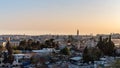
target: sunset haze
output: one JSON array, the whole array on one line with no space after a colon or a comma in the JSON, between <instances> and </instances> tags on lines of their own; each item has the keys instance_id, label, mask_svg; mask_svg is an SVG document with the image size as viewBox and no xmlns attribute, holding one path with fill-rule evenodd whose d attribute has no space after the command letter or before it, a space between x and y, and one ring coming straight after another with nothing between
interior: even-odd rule
<instances>
[{"instance_id":1,"label":"sunset haze","mask_svg":"<svg viewBox=\"0 0 120 68\"><path fill-rule=\"evenodd\" d=\"M120 33L120 0L1 0L0 3L0 34L27 34L32 35L51 34L76 34L77 29L79 29L80 34L91 34L89 33L97 34L116 33Z\"/></svg>"}]
</instances>

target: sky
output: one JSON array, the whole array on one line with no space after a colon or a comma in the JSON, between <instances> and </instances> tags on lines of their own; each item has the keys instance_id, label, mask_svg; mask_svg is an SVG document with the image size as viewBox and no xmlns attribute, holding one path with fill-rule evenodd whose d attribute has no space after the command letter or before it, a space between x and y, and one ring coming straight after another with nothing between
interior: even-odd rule
<instances>
[{"instance_id":1,"label":"sky","mask_svg":"<svg viewBox=\"0 0 120 68\"><path fill-rule=\"evenodd\" d=\"M76 34L77 29L79 29L80 34L99 34L116 33L120 33L120 0L0 0L0 34L27 34L32 35L51 34Z\"/></svg>"}]
</instances>

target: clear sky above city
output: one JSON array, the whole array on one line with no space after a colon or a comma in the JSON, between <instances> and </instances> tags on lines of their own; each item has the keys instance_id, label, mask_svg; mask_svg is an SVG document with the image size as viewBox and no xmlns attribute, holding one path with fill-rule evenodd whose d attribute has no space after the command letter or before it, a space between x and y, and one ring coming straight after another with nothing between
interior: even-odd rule
<instances>
[{"instance_id":1,"label":"clear sky above city","mask_svg":"<svg viewBox=\"0 0 120 68\"><path fill-rule=\"evenodd\" d=\"M76 34L77 29L79 29L81 35L82 34L88 34L92 33L94 34L101 33L99 34L106 33L120 33L120 0L1 0L0 3L0 34L29 34L33 35L44 34Z\"/></svg>"}]
</instances>

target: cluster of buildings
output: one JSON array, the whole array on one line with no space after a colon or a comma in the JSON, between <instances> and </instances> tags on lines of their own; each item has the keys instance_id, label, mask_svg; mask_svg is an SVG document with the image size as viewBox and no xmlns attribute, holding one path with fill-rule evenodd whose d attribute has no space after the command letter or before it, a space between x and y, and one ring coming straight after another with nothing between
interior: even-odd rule
<instances>
[{"instance_id":1,"label":"cluster of buildings","mask_svg":"<svg viewBox=\"0 0 120 68\"><path fill-rule=\"evenodd\" d=\"M22 65L26 68L37 68L35 67L41 68L45 67L46 68L96 68L100 66L101 67L108 66L113 62L114 62L116 58L114 57L110 57L106 56L99 59L101 60L97 61L94 61L94 65L93 63L88 63L90 64L83 63L82 56L83 51L86 46L89 47L94 47L96 46L98 41L99 41L99 36L103 36L105 38L109 36L107 35L95 35L97 36L89 35L79 35L79 30L77 30L77 35L46 35L35 36L21 35L1 35L0 38L0 46L5 46L6 44L6 38L10 37L11 39L10 43L11 41L12 46L19 46L20 41L26 39L32 39L36 41L40 41L42 44L45 40L53 38L55 43L56 41L59 45L59 49L57 50L54 48L44 48L40 50L33 50L30 52L22 53L22 50L20 54L13 54L15 58L15 61L13 62L13 66L19 66L18 67L19 68L21 68L21 64ZM117 49L117 53L120 53L120 34L111 34L112 36L112 40L114 43ZM61 49L65 48L63 47L67 47L69 48L73 47L74 45L74 49L71 51L71 55L70 56L62 55L59 53ZM2 56L0 59L0 67L5 66L2 62L3 58ZM72 42L68 42L68 40L72 40ZM34 59L31 59L32 58ZM16 68L17 68L17 67L15 67Z\"/></svg>"}]
</instances>

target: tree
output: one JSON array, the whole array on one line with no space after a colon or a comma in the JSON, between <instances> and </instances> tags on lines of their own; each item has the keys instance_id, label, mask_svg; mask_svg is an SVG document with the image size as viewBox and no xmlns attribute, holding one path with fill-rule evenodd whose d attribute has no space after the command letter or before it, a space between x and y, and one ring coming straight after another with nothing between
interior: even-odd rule
<instances>
[{"instance_id":1,"label":"tree","mask_svg":"<svg viewBox=\"0 0 120 68\"><path fill-rule=\"evenodd\" d=\"M28 46L31 46L33 42L32 38L31 40L30 38L27 42Z\"/></svg>"},{"instance_id":2,"label":"tree","mask_svg":"<svg viewBox=\"0 0 120 68\"><path fill-rule=\"evenodd\" d=\"M0 57L2 57L3 46L1 44L0 47Z\"/></svg>"},{"instance_id":3,"label":"tree","mask_svg":"<svg viewBox=\"0 0 120 68\"><path fill-rule=\"evenodd\" d=\"M115 48L114 50L115 45L114 44L111 40L111 36L109 36L109 38L102 39L102 37L100 35L99 41L97 45L98 48L102 51L104 55L111 56L115 55L114 54Z\"/></svg>"},{"instance_id":4,"label":"tree","mask_svg":"<svg viewBox=\"0 0 120 68\"><path fill-rule=\"evenodd\" d=\"M99 49L95 47L96 48L88 48L86 47L83 52L83 62L86 63L92 62L92 64L95 60L99 60L102 54L100 50Z\"/></svg>"},{"instance_id":5,"label":"tree","mask_svg":"<svg viewBox=\"0 0 120 68\"><path fill-rule=\"evenodd\" d=\"M26 40L20 41L20 43L18 49L23 50L30 50L31 51L33 49L39 49L39 46L38 48L39 45L38 42L36 42L31 39L30 38L27 42ZM37 44L38 44L38 45L37 45Z\"/></svg>"},{"instance_id":6,"label":"tree","mask_svg":"<svg viewBox=\"0 0 120 68\"><path fill-rule=\"evenodd\" d=\"M6 48L8 52L8 54L5 53L4 57L4 61L5 63L9 63L12 64L14 60L14 56L12 55L13 53L12 47L11 46L10 41L7 41Z\"/></svg>"},{"instance_id":7,"label":"tree","mask_svg":"<svg viewBox=\"0 0 120 68\"><path fill-rule=\"evenodd\" d=\"M19 45L22 46L27 45L27 41L26 40L22 40L22 42L21 40Z\"/></svg>"},{"instance_id":8,"label":"tree","mask_svg":"<svg viewBox=\"0 0 120 68\"><path fill-rule=\"evenodd\" d=\"M86 47L83 52L83 62L88 63L90 60L88 53L88 48Z\"/></svg>"},{"instance_id":9,"label":"tree","mask_svg":"<svg viewBox=\"0 0 120 68\"><path fill-rule=\"evenodd\" d=\"M46 40L45 42L45 46L48 47L52 47L50 41L51 40Z\"/></svg>"},{"instance_id":10,"label":"tree","mask_svg":"<svg viewBox=\"0 0 120 68\"><path fill-rule=\"evenodd\" d=\"M110 56L114 55L115 46L113 42L111 40L111 35L110 35L107 43L108 53L109 57Z\"/></svg>"},{"instance_id":11,"label":"tree","mask_svg":"<svg viewBox=\"0 0 120 68\"><path fill-rule=\"evenodd\" d=\"M10 42L8 41L6 45L6 48L8 52L8 55L12 55L13 52L12 49Z\"/></svg>"},{"instance_id":12,"label":"tree","mask_svg":"<svg viewBox=\"0 0 120 68\"><path fill-rule=\"evenodd\" d=\"M97 46L99 49L103 50L104 45L103 44L102 36L100 36L99 39Z\"/></svg>"},{"instance_id":13,"label":"tree","mask_svg":"<svg viewBox=\"0 0 120 68\"><path fill-rule=\"evenodd\" d=\"M54 41L54 39L48 39L50 40L46 40L45 43L46 47L52 48L56 48L57 46L57 45Z\"/></svg>"},{"instance_id":14,"label":"tree","mask_svg":"<svg viewBox=\"0 0 120 68\"><path fill-rule=\"evenodd\" d=\"M64 48L60 51L61 54L66 55L70 55L70 50L66 47Z\"/></svg>"},{"instance_id":15,"label":"tree","mask_svg":"<svg viewBox=\"0 0 120 68\"><path fill-rule=\"evenodd\" d=\"M25 47L29 47L27 45L27 41L25 40L21 41L20 42L20 43L18 47L19 50L25 50L27 48Z\"/></svg>"}]
</instances>

